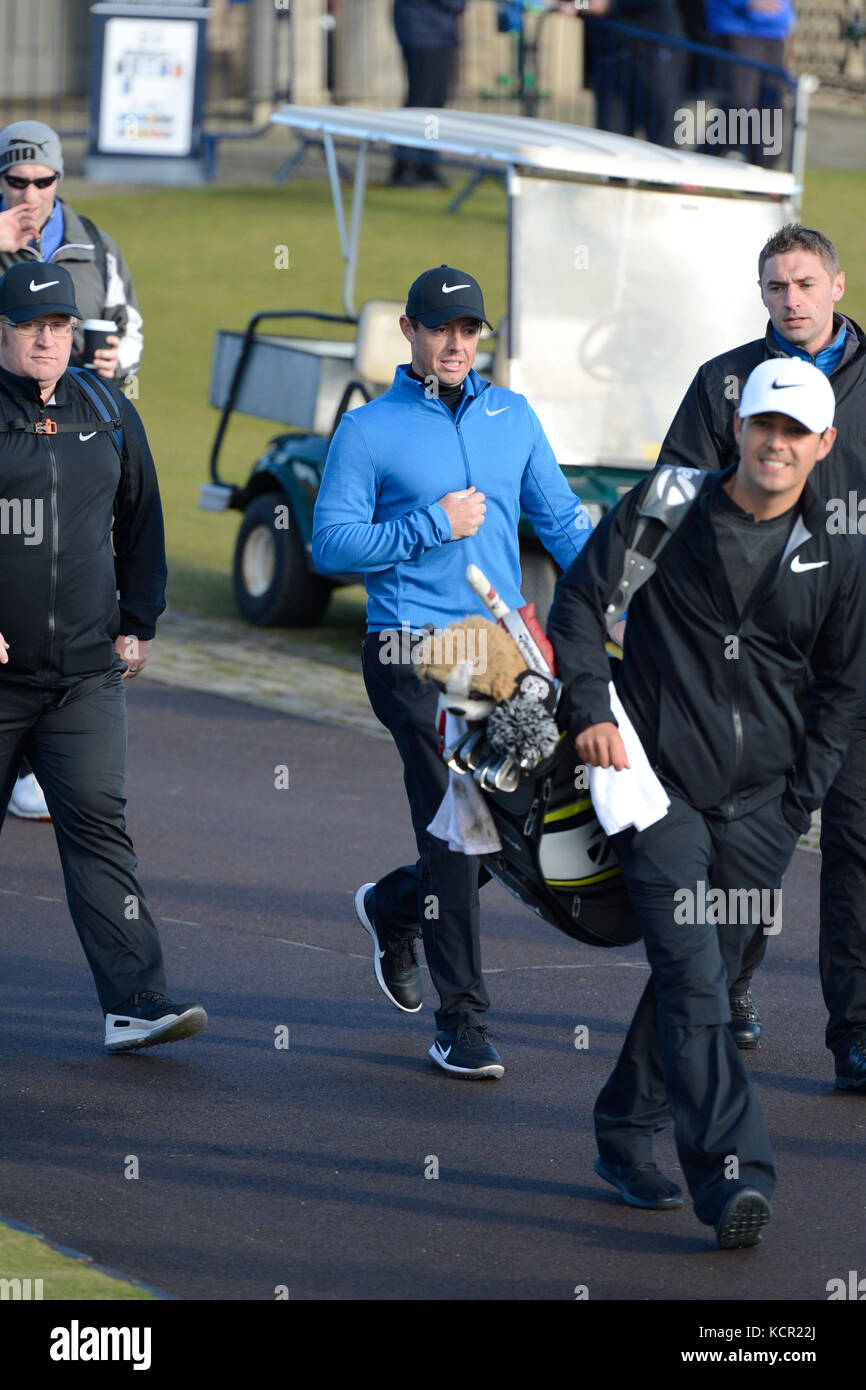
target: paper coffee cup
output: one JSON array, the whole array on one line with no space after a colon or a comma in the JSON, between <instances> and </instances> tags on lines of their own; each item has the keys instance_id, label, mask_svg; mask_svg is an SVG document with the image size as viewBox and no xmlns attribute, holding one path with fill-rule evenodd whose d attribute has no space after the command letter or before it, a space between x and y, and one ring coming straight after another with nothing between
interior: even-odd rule
<instances>
[{"instance_id":1,"label":"paper coffee cup","mask_svg":"<svg viewBox=\"0 0 866 1390\"><path fill-rule=\"evenodd\" d=\"M94 354L96 350L106 347L108 335L118 335L117 326L114 321L93 319L88 319L83 322L84 342L84 365L92 367L94 363Z\"/></svg>"}]
</instances>

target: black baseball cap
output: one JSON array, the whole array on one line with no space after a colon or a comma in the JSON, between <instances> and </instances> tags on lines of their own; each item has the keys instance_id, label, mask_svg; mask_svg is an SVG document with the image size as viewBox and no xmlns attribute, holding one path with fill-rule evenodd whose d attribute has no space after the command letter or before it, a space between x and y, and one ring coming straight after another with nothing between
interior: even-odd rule
<instances>
[{"instance_id":1,"label":"black baseball cap","mask_svg":"<svg viewBox=\"0 0 866 1390\"><path fill-rule=\"evenodd\" d=\"M406 307L406 314L410 319L417 318L425 327L434 328L454 319L468 317L479 319L492 328L485 315L482 291L477 281L470 274L445 265L423 272L413 283L409 291Z\"/></svg>"},{"instance_id":2,"label":"black baseball cap","mask_svg":"<svg viewBox=\"0 0 866 1390\"><path fill-rule=\"evenodd\" d=\"M16 325L49 314L67 315L82 318L76 306L74 284L68 271L60 265L27 260L12 265L0 279L0 314Z\"/></svg>"}]
</instances>

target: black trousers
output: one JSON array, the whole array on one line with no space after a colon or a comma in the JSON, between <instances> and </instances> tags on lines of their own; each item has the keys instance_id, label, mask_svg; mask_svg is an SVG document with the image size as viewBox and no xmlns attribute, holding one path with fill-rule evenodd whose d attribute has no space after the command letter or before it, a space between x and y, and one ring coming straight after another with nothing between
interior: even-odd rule
<instances>
[{"instance_id":1,"label":"black trousers","mask_svg":"<svg viewBox=\"0 0 866 1390\"><path fill-rule=\"evenodd\" d=\"M482 977L479 931L479 882L490 880L484 869L480 880L478 857L450 851L446 842L431 835L427 829L448 789L448 770L439 754L436 722L437 688L420 680L411 661L379 661L386 650L378 634L370 634L363 643L362 656L365 683L373 711L393 737L404 766L404 778L419 855L417 863L399 867L378 880L375 886L375 909L384 926L396 933L417 935L420 926L427 965L441 1001L436 1016L437 1029L453 1028L462 1023L483 1024L490 1002Z\"/></svg>"},{"instance_id":2,"label":"black trousers","mask_svg":"<svg viewBox=\"0 0 866 1390\"><path fill-rule=\"evenodd\" d=\"M69 688L37 689L0 679L0 821L4 817L22 758L26 755L45 794L60 855L69 909L92 973L103 1012L111 1012L138 990L166 991L161 944L138 880L135 853L125 828L126 719L123 680L119 669L81 680Z\"/></svg>"},{"instance_id":3,"label":"black trousers","mask_svg":"<svg viewBox=\"0 0 866 1390\"><path fill-rule=\"evenodd\" d=\"M592 85L596 101L596 124L599 129L632 136L641 128L646 131L646 138L653 143L670 147L675 145L676 112L682 106L685 84L684 56L679 50L665 46L661 34L658 43L634 45L630 42L618 43L604 35L592 65Z\"/></svg>"},{"instance_id":4,"label":"black trousers","mask_svg":"<svg viewBox=\"0 0 866 1390\"><path fill-rule=\"evenodd\" d=\"M857 721L843 763L822 806L820 904L819 967L823 995L828 1011L826 1045L837 1057L843 1055L853 1042L866 1040L866 712ZM763 959L767 942L762 933L756 933L745 951L737 989L744 990Z\"/></svg>"},{"instance_id":5,"label":"black trousers","mask_svg":"<svg viewBox=\"0 0 866 1390\"><path fill-rule=\"evenodd\" d=\"M775 79L757 69L736 63L719 63L723 99L728 109L767 112L783 112L783 92ZM751 59L782 68L784 64L785 40L741 35L715 36L712 41L723 47L738 58ZM781 152L774 155L767 152L761 142L742 141L739 145L731 143L728 148L738 149L748 162L768 167L777 163ZM784 119L780 114L775 121Z\"/></svg>"},{"instance_id":6,"label":"black trousers","mask_svg":"<svg viewBox=\"0 0 866 1390\"><path fill-rule=\"evenodd\" d=\"M403 47L403 53L406 70L408 88L406 100L407 107L437 110L445 106L447 100L455 54L453 47ZM398 167L429 165L436 163L436 141L431 134L430 149L411 149L407 147L396 147L395 152Z\"/></svg>"},{"instance_id":7,"label":"black trousers","mask_svg":"<svg viewBox=\"0 0 866 1390\"><path fill-rule=\"evenodd\" d=\"M782 816L778 799L734 822L712 820L674 796L667 816L644 832L624 831L614 839L630 896L642 929L651 972L613 1073L597 1099L594 1114L599 1153L606 1162L623 1165L654 1161L654 1137L673 1117L677 1150L699 1220L713 1225L736 1182L754 1187L769 1198L776 1182L770 1139L745 1066L729 1030L728 981L736 977L744 947L757 923L775 933L776 892L795 848L796 835ZM723 905L717 926L708 899L712 889L722 889Z\"/></svg>"}]
</instances>

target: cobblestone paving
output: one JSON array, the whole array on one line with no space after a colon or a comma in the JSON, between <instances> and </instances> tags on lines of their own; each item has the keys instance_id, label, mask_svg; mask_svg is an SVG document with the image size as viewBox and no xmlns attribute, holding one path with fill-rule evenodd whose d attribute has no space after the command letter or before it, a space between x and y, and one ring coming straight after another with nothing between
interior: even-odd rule
<instances>
[{"instance_id":1,"label":"cobblestone paving","mask_svg":"<svg viewBox=\"0 0 866 1390\"><path fill-rule=\"evenodd\" d=\"M354 667L347 658L318 647L307 647L277 630L254 629L237 620L200 618L172 610L162 617L145 674L166 684L202 690L287 713L358 730L380 737L390 737L371 712L360 668L360 654Z\"/></svg>"}]
</instances>

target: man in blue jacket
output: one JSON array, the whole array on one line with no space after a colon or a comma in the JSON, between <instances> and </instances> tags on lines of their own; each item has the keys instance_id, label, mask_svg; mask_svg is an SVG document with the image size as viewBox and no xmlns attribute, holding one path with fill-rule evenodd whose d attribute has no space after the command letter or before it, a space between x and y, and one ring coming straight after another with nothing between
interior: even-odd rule
<instances>
[{"instance_id":1,"label":"man in blue jacket","mask_svg":"<svg viewBox=\"0 0 866 1390\"><path fill-rule=\"evenodd\" d=\"M438 749L435 688L419 680L411 655L425 622L441 626L486 610L466 580L466 567L474 562L490 578L510 608L521 607L518 525L521 508L529 515L540 539L563 570L576 557L592 530L588 515L567 485L539 421L524 397L483 380L473 369L482 323L487 323L481 289L472 275L444 265L424 272L412 285L400 326L411 347L411 364L398 366L392 387L381 397L344 415L331 445L315 510L313 559L323 573L364 572L368 598L368 633L363 645L363 675L374 712L392 734L401 757L420 859L358 889L355 913L373 939L375 975L383 991L401 1011L417 1012L423 999L415 943L420 925L428 968L441 1000L430 1058L453 1076L502 1076L505 1068L484 1027L489 1003L481 972L477 859L454 852L427 830L446 791L448 775Z\"/></svg>"},{"instance_id":2,"label":"man in blue jacket","mask_svg":"<svg viewBox=\"0 0 866 1390\"><path fill-rule=\"evenodd\" d=\"M750 60L784 68L787 41L796 23L796 14L792 0L707 0L705 14L709 42L724 48L738 61L718 64L718 82L724 93L722 99L729 112L763 110L783 110L783 93L777 79L770 77L759 68L748 66ZM729 142L727 152L737 152L744 161L760 165L773 165L778 159L778 150L770 150L761 143L744 140L737 144Z\"/></svg>"}]
</instances>

